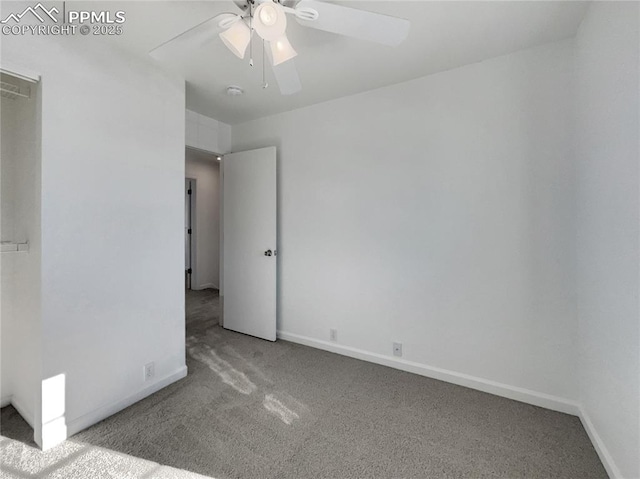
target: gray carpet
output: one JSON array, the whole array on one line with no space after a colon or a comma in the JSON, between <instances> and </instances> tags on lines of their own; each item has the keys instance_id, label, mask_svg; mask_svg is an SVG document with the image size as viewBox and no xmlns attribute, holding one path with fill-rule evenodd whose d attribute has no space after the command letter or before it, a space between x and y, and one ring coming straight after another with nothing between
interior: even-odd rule
<instances>
[{"instance_id":1,"label":"gray carpet","mask_svg":"<svg viewBox=\"0 0 640 479\"><path fill-rule=\"evenodd\" d=\"M578 418L404 372L283 341L272 343L224 330L218 326L219 300L214 291L191 292L187 297L188 377L73 437L72 442L135 456L168 466L218 478L494 478L607 478L606 474ZM28 442L28 428L11 407L2 410L2 435Z\"/></svg>"},{"instance_id":2,"label":"gray carpet","mask_svg":"<svg viewBox=\"0 0 640 479\"><path fill-rule=\"evenodd\" d=\"M206 476L162 465L135 457L82 443L72 439L44 453L38 449L16 440L0 437L0 479L153 479L208 479Z\"/></svg>"}]
</instances>

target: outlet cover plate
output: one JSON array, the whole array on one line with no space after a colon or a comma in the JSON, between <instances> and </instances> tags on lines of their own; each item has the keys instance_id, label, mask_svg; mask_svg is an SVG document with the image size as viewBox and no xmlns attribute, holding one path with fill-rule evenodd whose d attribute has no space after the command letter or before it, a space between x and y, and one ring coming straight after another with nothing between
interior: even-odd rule
<instances>
[{"instance_id":1,"label":"outlet cover plate","mask_svg":"<svg viewBox=\"0 0 640 479\"><path fill-rule=\"evenodd\" d=\"M144 377L144 381L148 381L152 379L154 377L155 373L155 364L156 363L152 362L145 365L143 371Z\"/></svg>"}]
</instances>

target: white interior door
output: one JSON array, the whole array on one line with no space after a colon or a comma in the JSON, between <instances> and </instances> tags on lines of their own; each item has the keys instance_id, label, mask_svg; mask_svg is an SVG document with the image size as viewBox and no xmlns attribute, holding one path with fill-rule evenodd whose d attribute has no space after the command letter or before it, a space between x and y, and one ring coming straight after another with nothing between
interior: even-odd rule
<instances>
[{"instance_id":1,"label":"white interior door","mask_svg":"<svg viewBox=\"0 0 640 479\"><path fill-rule=\"evenodd\" d=\"M277 236L276 229L277 208L276 203L276 147L270 147L224 155L223 172L223 276L224 285L223 308L223 324L225 328L272 341L276 340L276 280L277 276L276 245Z\"/></svg>"}]
</instances>

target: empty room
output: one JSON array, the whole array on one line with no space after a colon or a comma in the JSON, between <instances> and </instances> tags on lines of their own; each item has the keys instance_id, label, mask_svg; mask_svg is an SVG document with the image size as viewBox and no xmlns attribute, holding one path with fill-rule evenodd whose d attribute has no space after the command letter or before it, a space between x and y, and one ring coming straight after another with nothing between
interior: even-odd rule
<instances>
[{"instance_id":1,"label":"empty room","mask_svg":"<svg viewBox=\"0 0 640 479\"><path fill-rule=\"evenodd\" d=\"M0 279L0 478L428 479L455 478L640 479L640 1L406 1L402 0L0 1Z\"/></svg>"}]
</instances>

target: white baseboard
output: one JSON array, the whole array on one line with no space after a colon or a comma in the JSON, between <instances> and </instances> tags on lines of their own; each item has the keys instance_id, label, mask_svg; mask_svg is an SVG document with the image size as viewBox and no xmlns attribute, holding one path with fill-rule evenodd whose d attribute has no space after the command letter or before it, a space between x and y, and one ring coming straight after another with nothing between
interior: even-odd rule
<instances>
[{"instance_id":1,"label":"white baseboard","mask_svg":"<svg viewBox=\"0 0 640 479\"><path fill-rule=\"evenodd\" d=\"M0 408L3 408L10 405L11 403L11 396L4 396L0 398Z\"/></svg>"},{"instance_id":2,"label":"white baseboard","mask_svg":"<svg viewBox=\"0 0 640 479\"><path fill-rule=\"evenodd\" d=\"M586 431L610 479L622 479L623 477L607 448L596 430L594 425L585 410L583 406L579 406L579 416L584 428Z\"/></svg>"},{"instance_id":3,"label":"white baseboard","mask_svg":"<svg viewBox=\"0 0 640 479\"><path fill-rule=\"evenodd\" d=\"M467 387L533 405L560 412L579 416L579 406L577 402L554 396L461 373L393 357L370 352L330 342L319 340L282 331L278 331L278 338L370 362L375 363L413 373L427 377Z\"/></svg>"},{"instance_id":4,"label":"white baseboard","mask_svg":"<svg viewBox=\"0 0 640 479\"><path fill-rule=\"evenodd\" d=\"M66 426L66 435L57 434L52 438L47 430L47 425L43 425L41 436L49 436L36 438L36 442L43 447L43 450L48 449L62 442L68 437L97 423L156 392L174 382L175 382L187 376L187 367L183 366L173 373L168 375L134 394L122 400L102 407L73 420L65 425L63 421L62 426ZM27 409L13 396L8 396L1 399L2 407L11 404L28 424L35 430L34 419ZM55 430L60 431L60 424L56 424Z\"/></svg>"},{"instance_id":5,"label":"white baseboard","mask_svg":"<svg viewBox=\"0 0 640 479\"><path fill-rule=\"evenodd\" d=\"M69 437L99 422L154 393L174 382L175 382L187 376L187 367L183 366L175 372L142 389L134 394L114 403L105 406L72 420L67 423L67 436Z\"/></svg>"},{"instance_id":6,"label":"white baseboard","mask_svg":"<svg viewBox=\"0 0 640 479\"><path fill-rule=\"evenodd\" d=\"M200 285L190 288L193 290L215 289L218 289L218 286L212 283L207 283Z\"/></svg>"}]
</instances>

